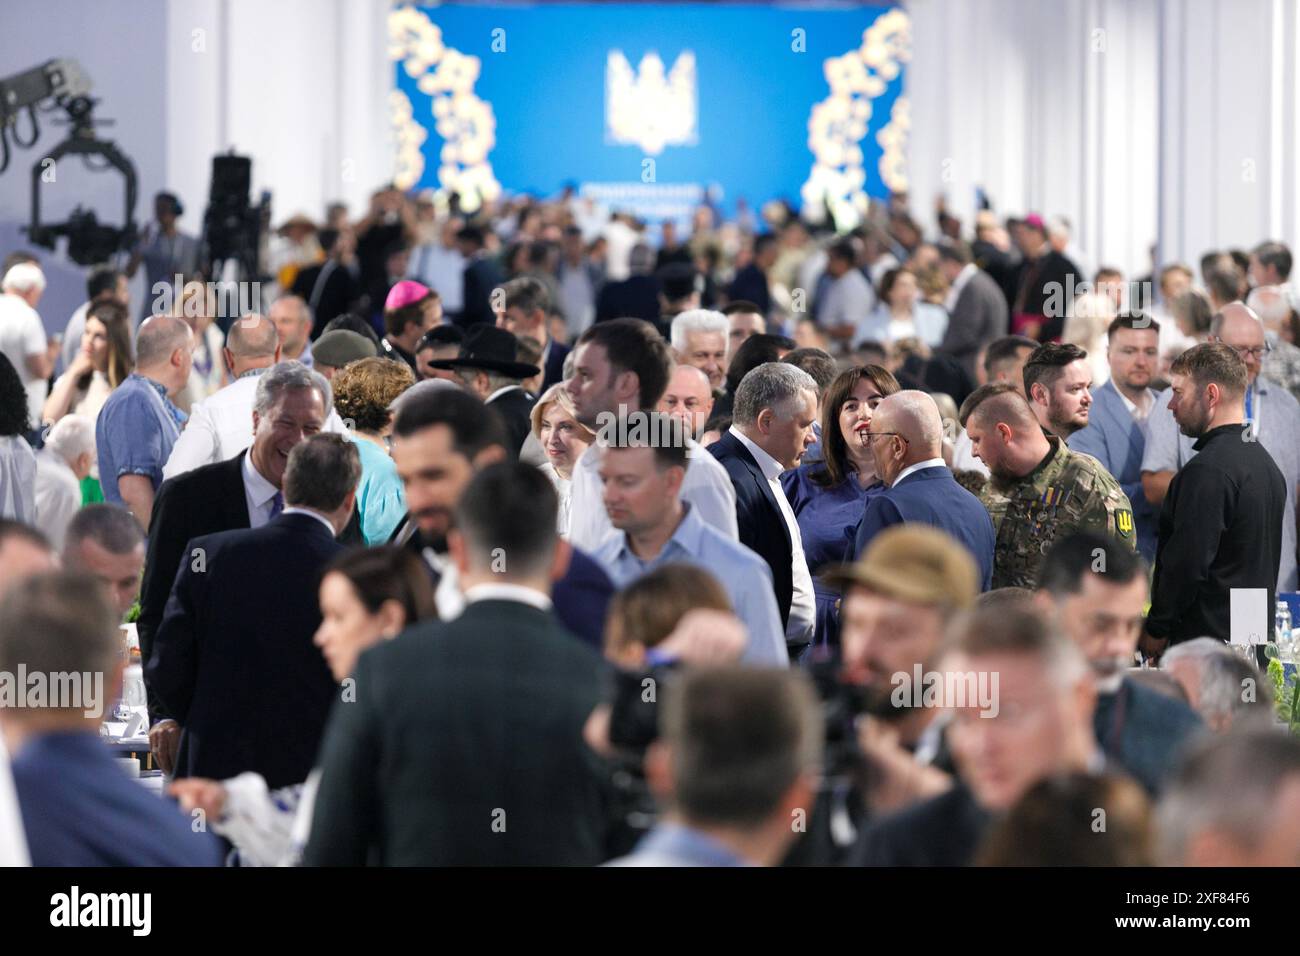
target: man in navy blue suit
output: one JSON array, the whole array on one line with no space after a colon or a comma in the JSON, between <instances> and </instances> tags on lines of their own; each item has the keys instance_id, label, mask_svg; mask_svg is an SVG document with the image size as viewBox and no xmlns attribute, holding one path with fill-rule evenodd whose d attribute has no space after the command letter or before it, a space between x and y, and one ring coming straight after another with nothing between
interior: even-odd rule
<instances>
[{"instance_id":1,"label":"man in navy blue suit","mask_svg":"<svg viewBox=\"0 0 1300 956\"><path fill-rule=\"evenodd\" d=\"M569 347L552 339L548 327L550 316L551 296L546 286L534 276L523 275L505 282L500 288L504 295L497 304L496 321L498 326L506 329L517 337L532 337L542 348L541 364L543 371L543 379L538 396L554 385L562 381L564 361L570 351Z\"/></svg>"},{"instance_id":2,"label":"man in navy blue suit","mask_svg":"<svg viewBox=\"0 0 1300 956\"><path fill-rule=\"evenodd\" d=\"M731 429L707 449L728 472L736 494L736 507L740 542L766 560L772 572L774 590L792 659L812 640L815 610L811 576L805 558L799 527L779 481L780 473L798 466L814 437L812 426L817 416L817 385L812 377L796 366L782 362L772 362L757 366L744 376L736 390Z\"/></svg>"},{"instance_id":3,"label":"man in navy blue suit","mask_svg":"<svg viewBox=\"0 0 1300 956\"><path fill-rule=\"evenodd\" d=\"M89 576L49 573L35 576L7 593L0 605L0 673L29 675L19 693L26 691L32 675L47 675L51 695L58 687L60 700L48 696L37 706L5 707L3 728L5 743L12 759L12 776L30 859L37 866L217 866L222 861L218 842L207 833L191 831L191 821L176 807L121 771L97 730L121 687L123 667L119 616L102 584Z\"/></svg>"},{"instance_id":4,"label":"man in navy blue suit","mask_svg":"<svg viewBox=\"0 0 1300 956\"><path fill-rule=\"evenodd\" d=\"M435 589L439 618L449 622L465 609L455 566L448 556L447 534L452 530L455 507L474 474L507 456L504 424L491 408L466 391L447 389L412 396L402 403L394 422L392 454L405 491L408 515L389 541L414 552L425 564ZM555 583L553 594L556 615L567 630L597 651L603 647L604 619L615 589L607 574L589 555L572 547L565 575Z\"/></svg>"},{"instance_id":5,"label":"man in navy blue suit","mask_svg":"<svg viewBox=\"0 0 1300 956\"><path fill-rule=\"evenodd\" d=\"M982 590L989 590L992 576L995 536L990 516L978 498L958 484L942 458L943 423L938 407L927 393L907 389L884 399L875 411L864 440L869 441L878 474L889 489L869 499L864 516L857 529L853 553L861 556L871 539L885 528L906 522L926 523L944 530L969 550L978 566Z\"/></svg>"},{"instance_id":6,"label":"man in navy blue suit","mask_svg":"<svg viewBox=\"0 0 1300 956\"><path fill-rule=\"evenodd\" d=\"M1147 500L1143 489L1141 468L1147 437L1148 417L1156 405L1156 393L1148 386L1159 366L1159 325L1146 315L1120 315L1109 325L1107 356L1111 378L1093 393L1088 425L1070 436L1068 443L1070 450L1093 456L1120 484L1132 506L1138 550L1149 563L1155 560L1158 512Z\"/></svg>"},{"instance_id":7,"label":"man in navy blue suit","mask_svg":"<svg viewBox=\"0 0 1300 956\"><path fill-rule=\"evenodd\" d=\"M260 528L226 531L194 538L188 543L146 666L149 690L182 728L174 775L224 779L249 771L261 774L271 789L302 782L313 768L328 715L338 688L313 640L321 622L317 591L322 570L344 548L335 537L349 523L362 470L356 444L336 433L321 433L295 446L289 455L283 479L282 509Z\"/></svg>"}]
</instances>

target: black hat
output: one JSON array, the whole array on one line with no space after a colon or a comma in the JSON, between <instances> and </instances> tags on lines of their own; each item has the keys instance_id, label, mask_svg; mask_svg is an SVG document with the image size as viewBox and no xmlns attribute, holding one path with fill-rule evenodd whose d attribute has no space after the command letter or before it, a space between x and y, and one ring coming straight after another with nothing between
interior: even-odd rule
<instances>
[{"instance_id":1,"label":"black hat","mask_svg":"<svg viewBox=\"0 0 1300 956\"><path fill-rule=\"evenodd\" d=\"M458 327L448 324L442 324L434 327L424 334L417 344L415 351L418 352L428 348L435 348L454 345L460 346L464 339L464 335Z\"/></svg>"},{"instance_id":2,"label":"black hat","mask_svg":"<svg viewBox=\"0 0 1300 956\"><path fill-rule=\"evenodd\" d=\"M428 363L431 368L445 369L468 368L496 372L509 378L528 379L540 373L538 366L517 361L517 339L509 331L484 323L473 325L466 334L456 359L439 360Z\"/></svg>"}]
</instances>

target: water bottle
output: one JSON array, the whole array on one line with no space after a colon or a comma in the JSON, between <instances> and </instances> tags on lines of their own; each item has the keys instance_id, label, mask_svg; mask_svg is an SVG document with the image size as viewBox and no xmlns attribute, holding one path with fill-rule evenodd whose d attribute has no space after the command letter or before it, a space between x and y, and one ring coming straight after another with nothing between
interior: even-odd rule
<instances>
[{"instance_id":1,"label":"water bottle","mask_svg":"<svg viewBox=\"0 0 1300 956\"><path fill-rule=\"evenodd\" d=\"M1293 644L1291 615L1288 603L1282 599L1276 602L1275 621L1275 641L1277 645L1280 660L1285 663L1290 663L1294 662L1295 649Z\"/></svg>"}]
</instances>

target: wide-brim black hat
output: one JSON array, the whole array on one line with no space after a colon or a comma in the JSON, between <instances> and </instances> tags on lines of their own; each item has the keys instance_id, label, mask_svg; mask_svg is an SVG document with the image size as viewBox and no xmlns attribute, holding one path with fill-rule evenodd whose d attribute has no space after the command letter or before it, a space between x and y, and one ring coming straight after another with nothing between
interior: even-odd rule
<instances>
[{"instance_id":1,"label":"wide-brim black hat","mask_svg":"<svg viewBox=\"0 0 1300 956\"><path fill-rule=\"evenodd\" d=\"M431 368L446 369L469 368L495 372L510 378L525 379L535 376L541 371L538 366L517 361L517 338L509 331L486 324L475 324L466 334L457 358L432 361L428 363Z\"/></svg>"}]
</instances>

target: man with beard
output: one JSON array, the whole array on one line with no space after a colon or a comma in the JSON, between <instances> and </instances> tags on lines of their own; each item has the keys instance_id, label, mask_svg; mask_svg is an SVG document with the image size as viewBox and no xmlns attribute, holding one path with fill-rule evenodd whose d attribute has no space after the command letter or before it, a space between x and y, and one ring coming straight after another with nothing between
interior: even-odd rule
<instances>
[{"instance_id":1,"label":"man with beard","mask_svg":"<svg viewBox=\"0 0 1300 956\"><path fill-rule=\"evenodd\" d=\"M1146 499L1141 479L1141 465L1147 438L1149 417L1155 406L1156 392L1148 386L1159 364L1159 325L1142 313L1119 315L1108 327L1107 359L1110 371L1110 379L1094 392L1088 426L1070 436L1068 443L1071 450L1093 456L1119 481L1133 508L1138 550L1147 561L1155 559L1155 509Z\"/></svg>"},{"instance_id":2,"label":"man with beard","mask_svg":"<svg viewBox=\"0 0 1300 956\"><path fill-rule=\"evenodd\" d=\"M992 695L953 693L947 732L958 782L948 790L873 823L861 834L851 862L865 866L968 866L994 818L1012 808L1037 782L1062 774L1100 772L1106 765L1092 729L1095 689L1090 672L1078 650L1035 610L1011 605L980 608L958 626L936 673L945 685L958 686L957 681L984 680Z\"/></svg>"},{"instance_id":3,"label":"man with beard","mask_svg":"<svg viewBox=\"0 0 1300 956\"><path fill-rule=\"evenodd\" d=\"M1057 542L1043 561L1036 601L1086 658L1095 678L1098 695L1093 728L1107 758L1129 773L1154 795L1174 769L1185 744L1203 729L1202 723L1189 706L1128 677L1142 626L1142 611L1148 595L1146 570L1141 558L1109 539L1092 534L1074 534Z\"/></svg>"},{"instance_id":4,"label":"man with beard","mask_svg":"<svg viewBox=\"0 0 1300 956\"><path fill-rule=\"evenodd\" d=\"M435 586L439 617L446 622L460 615L465 605L454 564L448 555L447 536L453 525L453 511L474 473L507 457L505 430L499 417L476 397L460 390L436 389L419 394L409 393L398 409L393 428L392 453L405 493L409 514L391 540L409 548L424 560ZM556 615L568 630L596 648L601 647L606 610L614 589L608 577L590 557L573 547L565 575L556 582L553 595Z\"/></svg>"},{"instance_id":5,"label":"man with beard","mask_svg":"<svg viewBox=\"0 0 1300 956\"><path fill-rule=\"evenodd\" d=\"M1277 573L1277 588L1281 591L1296 591L1298 580L1296 553L1296 491L1300 484L1300 405L1287 389L1268 378L1263 371L1270 353L1265 329L1253 310L1236 301L1223 307L1211 320L1208 341L1230 347L1244 362L1246 377L1242 422L1249 423L1254 440L1269 453L1286 481L1287 502L1283 514L1281 561ZM1142 463L1142 480L1146 499L1158 509L1166 496L1174 478L1195 456L1194 435L1181 429L1172 411L1172 388L1160 393L1149 418L1148 437Z\"/></svg>"},{"instance_id":6,"label":"man with beard","mask_svg":"<svg viewBox=\"0 0 1300 956\"><path fill-rule=\"evenodd\" d=\"M1204 343L1184 352L1172 365L1169 407L1182 433L1194 439L1195 456L1173 477L1160 514L1152 599L1146 630L1157 641L1149 650L1159 652L1166 645L1204 635L1230 640L1230 602L1233 589L1267 589L1265 613L1251 629L1268 635L1283 544L1283 520L1288 519L1286 482L1273 458L1244 422L1247 368L1235 349L1220 343Z\"/></svg>"},{"instance_id":7,"label":"man with beard","mask_svg":"<svg viewBox=\"0 0 1300 956\"><path fill-rule=\"evenodd\" d=\"M866 757L871 778L867 798L871 812L886 812L943 792L951 785L941 709L909 706L910 697L896 695L900 682L910 683L916 670L932 665L947 628L959 613L972 606L979 591L979 571L968 551L944 532L932 527L907 525L889 528L874 537L860 560L826 574L828 584L842 586L841 625L841 682L856 689L868 717L859 722L858 744Z\"/></svg>"},{"instance_id":8,"label":"man with beard","mask_svg":"<svg viewBox=\"0 0 1300 956\"><path fill-rule=\"evenodd\" d=\"M980 386L961 406L960 419L970 438L973 452L990 470L992 478L980 496L992 519L996 536L992 587L1035 587L1040 563L1055 540L1076 531L1089 530L1114 538L1133 549L1135 536L1131 504L1116 480L1092 457L1072 452L1060 437L1045 434L1026 401L1011 382Z\"/></svg>"},{"instance_id":9,"label":"man with beard","mask_svg":"<svg viewBox=\"0 0 1300 956\"><path fill-rule=\"evenodd\" d=\"M1044 344L1030 354L1023 369L1024 392L1039 423L1045 430L1065 440L1088 425L1090 416L1092 373L1085 351L1073 344Z\"/></svg>"}]
</instances>

